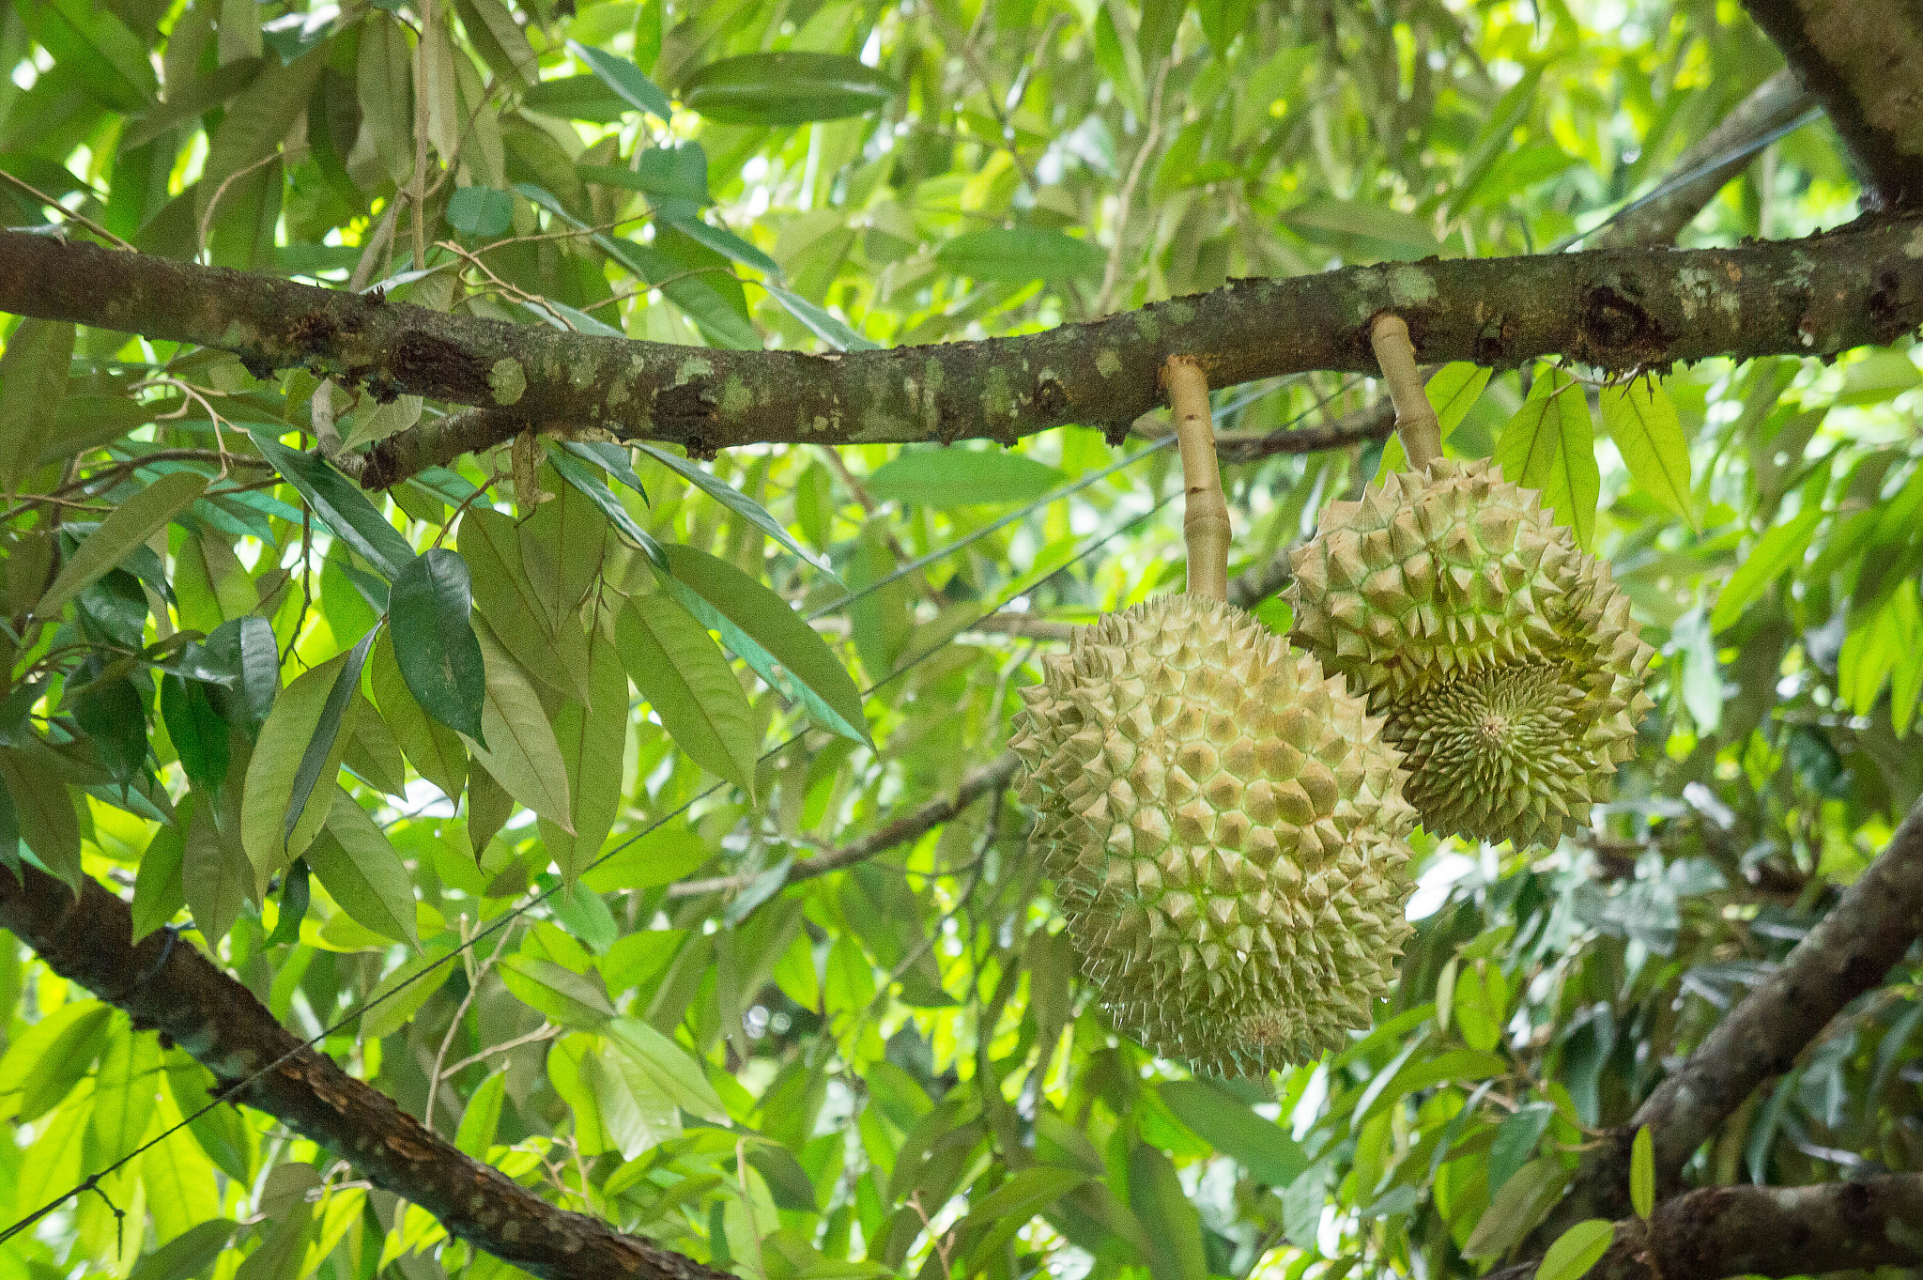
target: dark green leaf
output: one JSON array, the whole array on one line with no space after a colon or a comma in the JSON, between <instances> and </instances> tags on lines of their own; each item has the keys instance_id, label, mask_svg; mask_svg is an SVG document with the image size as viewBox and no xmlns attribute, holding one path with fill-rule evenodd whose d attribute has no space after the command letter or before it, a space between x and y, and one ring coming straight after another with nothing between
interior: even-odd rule
<instances>
[{"instance_id":1,"label":"dark green leaf","mask_svg":"<svg viewBox=\"0 0 1923 1280\"><path fill-rule=\"evenodd\" d=\"M391 581L414 555L412 548L355 484L321 458L286 447L265 430L248 430L261 454L308 502L317 517L381 574Z\"/></svg>"},{"instance_id":2,"label":"dark green leaf","mask_svg":"<svg viewBox=\"0 0 1923 1280\"><path fill-rule=\"evenodd\" d=\"M299 851L292 848L293 837L316 787L327 773L330 760L337 770L341 754L337 746L346 712L360 690L362 668L379 631L377 626L360 639L337 673L323 705L312 736L306 745L292 780L289 804L281 828L282 850L290 857Z\"/></svg>"},{"instance_id":3,"label":"dark green leaf","mask_svg":"<svg viewBox=\"0 0 1923 1280\"><path fill-rule=\"evenodd\" d=\"M410 692L421 707L441 723L486 745L481 723L486 684L483 656L470 619L472 600L468 567L458 552L436 547L413 559L396 577L388 600L395 658Z\"/></svg>"},{"instance_id":4,"label":"dark green leaf","mask_svg":"<svg viewBox=\"0 0 1923 1280\"><path fill-rule=\"evenodd\" d=\"M979 504L1032 502L1066 481L1063 472L1007 449L931 448L906 449L872 473L866 480L867 490L877 498L943 509Z\"/></svg>"},{"instance_id":5,"label":"dark green leaf","mask_svg":"<svg viewBox=\"0 0 1923 1280\"><path fill-rule=\"evenodd\" d=\"M588 65L596 76L624 101L637 110L649 112L666 122L671 116L671 107L667 96L633 62L608 52L586 46L570 39L567 43L568 50Z\"/></svg>"},{"instance_id":6,"label":"dark green leaf","mask_svg":"<svg viewBox=\"0 0 1923 1280\"><path fill-rule=\"evenodd\" d=\"M749 521L808 563L834 578L825 556L819 556L802 547L766 509L738 489L686 458L645 442L639 442L635 446L694 484L704 492Z\"/></svg>"},{"instance_id":7,"label":"dark green leaf","mask_svg":"<svg viewBox=\"0 0 1923 1280\"><path fill-rule=\"evenodd\" d=\"M789 125L861 115L881 108L899 91L895 82L857 59L843 55L797 51L744 54L715 61L697 68L682 81L679 94L687 107L714 121L735 124Z\"/></svg>"},{"instance_id":8,"label":"dark green leaf","mask_svg":"<svg viewBox=\"0 0 1923 1280\"><path fill-rule=\"evenodd\" d=\"M1058 231L1032 227L990 228L965 232L943 243L936 252L936 261L954 273L979 279L1020 285L1036 280L1056 281L1099 275L1106 265L1106 255L1097 244Z\"/></svg>"},{"instance_id":9,"label":"dark green leaf","mask_svg":"<svg viewBox=\"0 0 1923 1280\"><path fill-rule=\"evenodd\" d=\"M645 553L659 567L666 570L668 563L662 546L638 524L601 480L590 472L576 459L558 450L549 450L549 459L555 470L563 479L594 503L607 517L616 530Z\"/></svg>"}]
</instances>

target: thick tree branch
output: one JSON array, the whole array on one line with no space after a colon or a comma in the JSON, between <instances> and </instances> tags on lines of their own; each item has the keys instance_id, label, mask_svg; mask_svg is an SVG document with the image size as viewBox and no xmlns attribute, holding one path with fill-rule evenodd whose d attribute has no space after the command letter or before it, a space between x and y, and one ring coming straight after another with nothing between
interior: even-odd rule
<instances>
[{"instance_id":1,"label":"thick tree branch","mask_svg":"<svg viewBox=\"0 0 1923 1280\"><path fill-rule=\"evenodd\" d=\"M1912 4L1867 2L1863 0L1743 0L1748 13L1780 49L1814 99L1820 102L1863 176L1869 208L1890 210L1923 206L1923 10Z\"/></svg>"},{"instance_id":2,"label":"thick tree branch","mask_svg":"<svg viewBox=\"0 0 1923 1280\"><path fill-rule=\"evenodd\" d=\"M1792 69L1785 68L1769 77L1712 129L1681 155L1669 172L1682 176L1724 157L1740 152L1653 200L1630 211L1596 233L1587 241L1593 249L1670 242L1694 219L1725 184L1737 176L1755 158L1744 149L1754 141L1790 123L1816 103L1800 86Z\"/></svg>"},{"instance_id":3,"label":"thick tree branch","mask_svg":"<svg viewBox=\"0 0 1923 1280\"><path fill-rule=\"evenodd\" d=\"M1013 338L829 355L673 347L447 314L376 298L22 233L0 232L0 309L236 351L258 375L296 365L386 394L410 393L496 412L437 420L381 442L370 455L362 483L377 487L509 436L528 423L600 426L624 435L680 441L696 453L753 441L833 443L1014 438L1071 422L1119 429L1161 401L1156 372L1168 354L1193 354L1215 387L1309 369L1377 373L1367 334L1372 316L1389 307L1407 320L1422 361L1470 360L1500 368L1552 353L1615 371L1720 355L1831 354L1864 344L1888 344L1923 323L1923 226L1907 221L1856 226L1803 240L1704 250L1624 250L1367 266L1281 280L1253 280L1084 324Z\"/></svg>"},{"instance_id":4,"label":"thick tree branch","mask_svg":"<svg viewBox=\"0 0 1923 1280\"><path fill-rule=\"evenodd\" d=\"M160 1030L214 1074L224 1088L238 1085L233 1098L264 1111L353 1164L369 1181L429 1210L452 1235L546 1280L608 1280L615 1276L646 1280L733 1280L728 1275L587 1215L562 1210L446 1142L369 1085L346 1075L328 1057L303 1047L248 990L190 945L158 932L131 946L131 915L124 901L89 877L78 895L52 876L27 866L20 881L0 870L0 923L29 945L53 970L132 1016L136 1027Z\"/></svg>"},{"instance_id":5,"label":"thick tree branch","mask_svg":"<svg viewBox=\"0 0 1923 1280\"><path fill-rule=\"evenodd\" d=\"M1879 985L1923 931L1923 804L1908 814L1885 849L1766 981L1752 990L1711 1032L1679 1071L1664 1079L1613 1141L1591 1153L1570 1191L1535 1238L1546 1242L1571 1222L1590 1217L1624 1218L1630 1211L1627 1189L1630 1144L1637 1127L1650 1127L1660 1194L1668 1195L1679 1186L1682 1166L1757 1087L1788 1069L1807 1044L1855 998Z\"/></svg>"},{"instance_id":6,"label":"thick tree branch","mask_svg":"<svg viewBox=\"0 0 1923 1280\"><path fill-rule=\"evenodd\" d=\"M1615 1242L1587 1276L1587 1280L1713 1280L1746 1274L1776 1277L1923 1264L1923 1174L1910 1173L1791 1188L1763 1186L1722 1186L1699 1189L1658 1206L1647 1231L1634 1219L1616 1222ZM1532 1260L1492 1273L1484 1280L1531 1280L1539 1264Z\"/></svg>"}]
</instances>

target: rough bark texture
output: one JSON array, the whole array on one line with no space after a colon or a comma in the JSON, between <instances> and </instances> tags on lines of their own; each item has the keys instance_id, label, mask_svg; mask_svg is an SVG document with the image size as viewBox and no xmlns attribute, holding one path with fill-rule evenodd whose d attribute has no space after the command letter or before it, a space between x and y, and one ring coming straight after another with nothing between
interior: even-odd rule
<instances>
[{"instance_id":1,"label":"rough bark texture","mask_svg":"<svg viewBox=\"0 0 1923 1280\"><path fill-rule=\"evenodd\" d=\"M1677 1189L1683 1165L1755 1088L1788 1069L1802 1050L1853 999L1879 985L1923 931L1923 806L1917 807L1897 829L1889 845L1765 982L1752 990L1705 1039L1680 1070L1663 1080L1630 1121L1581 1168L1573 1187L1535 1239L1546 1243L1571 1222L1591 1217L1624 1218L1630 1211L1627 1185L1631 1142L1637 1127L1650 1127L1661 1197Z\"/></svg>"},{"instance_id":2,"label":"rough bark texture","mask_svg":"<svg viewBox=\"0 0 1923 1280\"><path fill-rule=\"evenodd\" d=\"M1868 208L1893 210L1923 206L1923 9L1912 3L1876 3L1863 0L1743 0L1746 10L1779 48L1811 94L1821 104L1863 176Z\"/></svg>"},{"instance_id":3,"label":"rough bark texture","mask_svg":"<svg viewBox=\"0 0 1923 1280\"><path fill-rule=\"evenodd\" d=\"M756 441L832 443L1014 438L1072 422L1120 431L1163 400L1156 373L1169 354L1193 354L1215 388L1308 369L1377 373L1367 334L1374 315L1388 308L1407 320L1421 361L1471 360L1500 368L1552 353L1615 371L1721 355L1832 354L1861 344L1889 344L1923 323L1923 223L1864 223L1808 239L1711 250L1624 250L1367 266L1281 280L1249 280L1100 320L1021 337L832 355L674 347L452 315L355 294L21 233L0 233L0 310L203 344L237 353L258 374L298 365L389 395L406 392L490 411L454 417L456 440L442 419L380 442L361 479L374 488L510 436L529 423L583 426L683 443L695 453Z\"/></svg>"},{"instance_id":4,"label":"rough bark texture","mask_svg":"<svg viewBox=\"0 0 1923 1280\"><path fill-rule=\"evenodd\" d=\"M1683 153L1672 167L1671 174L1687 175L1791 122L1815 104L1815 99L1801 87L1792 68L1783 68L1763 82L1719 124ZM1719 164L1617 219L1590 239L1590 248L1604 248L1672 242L1727 182L1736 177L1755 157L1747 152Z\"/></svg>"},{"instance_id":5,"label":"rough bark texture","mask_svg":"<svg viewBox=\"0 0 1923 1280\"><path fill-rule=\"evenodd\" d=\"M1612 1247L1587 1275L1586 1280L1712 1280L1745 1274L1776 1277L1923 1264L1923 1174L1903 1174L1800 1187L1722 1186L1701 1189L1659 1205L1647 1230L1635 1219L1616 1222ZM1491 1274L1484 1280L1532 1280L1538 1264L1531 1260Z\"/></svg>"},{"instance_id":6,"label":"rough bark texture","mask_svg":"<svg viewBox=\"0 0 1923 1280\"><path fill-rule=\"evenodd\" d=\"M53 970L130 1015L137 1028L162 1031L234 1091L231 1097L265 1112L352 1163L370 1181L428 1209L454 1235L545 1280L603 1280L627 1275L653 1280L733 1280L727 1275L642 1238L623 1234L596 1218L558 1208L435 1135L376 1089L341 1072L327 1056L303 1048L246 989L190 945L158 932L131 946L131 913L121 899L89 877L78 895L56 878L28 867L21 882L0 870L0 924L26 942Z\"/></svg>"}]
</instances>

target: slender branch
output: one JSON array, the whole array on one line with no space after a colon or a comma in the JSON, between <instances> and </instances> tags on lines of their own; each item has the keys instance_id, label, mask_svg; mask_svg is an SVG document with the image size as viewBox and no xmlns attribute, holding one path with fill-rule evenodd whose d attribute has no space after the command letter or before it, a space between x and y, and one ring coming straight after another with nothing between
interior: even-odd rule
<instances>
[{"instance_id":1,"label":"slender branch","mask_svg":"<svg viewBox=\"0 0 1923 1280\"><path fill-rule=\"evenodd\" d=\"M1756 1088L1788 1069L1806 1045L1854 999L1879 985L1923 931L1923 804L1907 815L1884 850L1766 981L1756 987L1714 1028L1681 1069L1664 1079L1627 1124L1587 1157L1570 1192L1535 1238L1547 1242L1574 1220L1628 1215L1629 1144L1639 1126L1651 1128L1659 1191L1666 1195L1677 1189L1684 1164Z\"/></svg>"},{"instance_id":2,"label":"slender branch","mask_svg":"<svg viewBox=\"0 0 1923 1280\"><path fill-rule=\"evenodd\" d=\"M1774 1277L1923 1265L1923 1174L1912 1173L1798 1187L1722 1186L1699 1189L1658 1206L1646 1231L1634 1218L1616 1222L1613 1246L1587 1275L1587 1280L1713 1280L1746 1274ZM1532 1280L1538 1264L1531 1260L1492 1273L1484 1280Z\"/></svg>"},{"instance_id":3,"label":"slender branch","mask_svg":"<svg viewBox=\"0 0 1923 1280\"><path fill-rule=\"evenodd\" d=\"M51 969L132 1016L135 1027L164 1033L216 1076L221 1088L348 1161L369 1181L428 1209L453 1235L544 1280L600 1280L628 1276L649 1280L732 1280L726 1275L641 1236L623 1234L597 1218L560 1209L445 1141L367 1083L346 1075L325 1055L302 1046L247 989L188 943L159 932L131 945L131 914L125 902L92 878L82 878L79 893L35 867L24 866L18 879L0 872L0 923L33 948Z\"/></svg>"},{"instance_id":4,"label":"slender branch","mask_svg":"<svg viewBox=\"0 0 1923 1280\"><path fill-rule=\"evenodd\" d=\"M1713 356L1828 355L1862 344L1890 344L1923 322L1923 227L1898 221L1866 224L1802 240L1693 251L1623 250L1359 267L1288 279L1238 282L1212 293L1022 337L838 354L684 348L448 314L378 298L26 234L0 231L0 309L236 351L257 375L293 365L369 387L378 398L403 393L506 411L494 422L427 421L377 444L362 481L377 488L508 438L529 423L587 423L627 436L677 440L697 453L754 441L830 443L1016 437L1070 423L1120 427L1159 402L1158 367L1169 354L1193 353L1215 388L1310 369L1375 373L1368 325L1385 308L1405 318L1426 359L1508 366L1554 352L1610 371Z\"/></svg>"},{"instance_id":5,"label":"slender branch","mask_svg":"<svg viewBox=\"0 0 1923 1280\"><path fill-rule=\"evenodd\" d=\"M1006 789L1019 764L1012 751L1007 751L967 774L952 795L937 797L853 843L792 863L784 883L792 884L856 864L889 849L914 840L936 826L948 822L984 796ZM747 871L725 876L678 882L668 887L669 898L684 898L710 893L740 891L756 881L762 872Z\"/></svg>"},{"instance_id":6,"label":"slender branch","mask_svg":"<svg viewBox=\"0 0 1923 1280\"><path fill-rule=\"evenodd\" d=\"M1436 414L1429 402L1416 363L1416 355L1406 323L1393 313L1383 313L1376 318L1371 331L1371 341L1394 407L1396 427L1411 469L1420 470L1441 455L1441 428Z\"/></svg>"}]
</instances>

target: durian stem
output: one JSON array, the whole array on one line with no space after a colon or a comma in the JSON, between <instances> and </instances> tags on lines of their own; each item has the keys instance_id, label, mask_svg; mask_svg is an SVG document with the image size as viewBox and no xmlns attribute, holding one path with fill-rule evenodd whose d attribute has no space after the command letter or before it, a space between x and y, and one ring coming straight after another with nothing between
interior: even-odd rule
<instances>
[{"instance_id":1,"label":"durian stem","mask_svg":"<svg viewBox=\"0 0 1923 1280\"><path fill-rule=\"evenodd\" d=\"M1185 511L1184 526L1188 563L1187 594L1217 600L1227 600L1227 564L1232 531L1221 482L1206 377L1198 363L1189 357L1171 356L1164 366L1163 379L1173 414L1185 483Z\"/></svg>"},{"instance_id":2,"label":"durian stem","mask_svg":"<svg viewBox=\"0 0 1923 1280\"><path fill-rule=\"evenodd\" d=\"M1441 433L1439 420L1428 400L1416 363L1415 352L1406 323L1393 313L1383 313L1375 318L1371 334L1372 345L1396 411L1396 426L1411 468L1419 470L1441 455Z\"/></svg>"}]
</instances>

